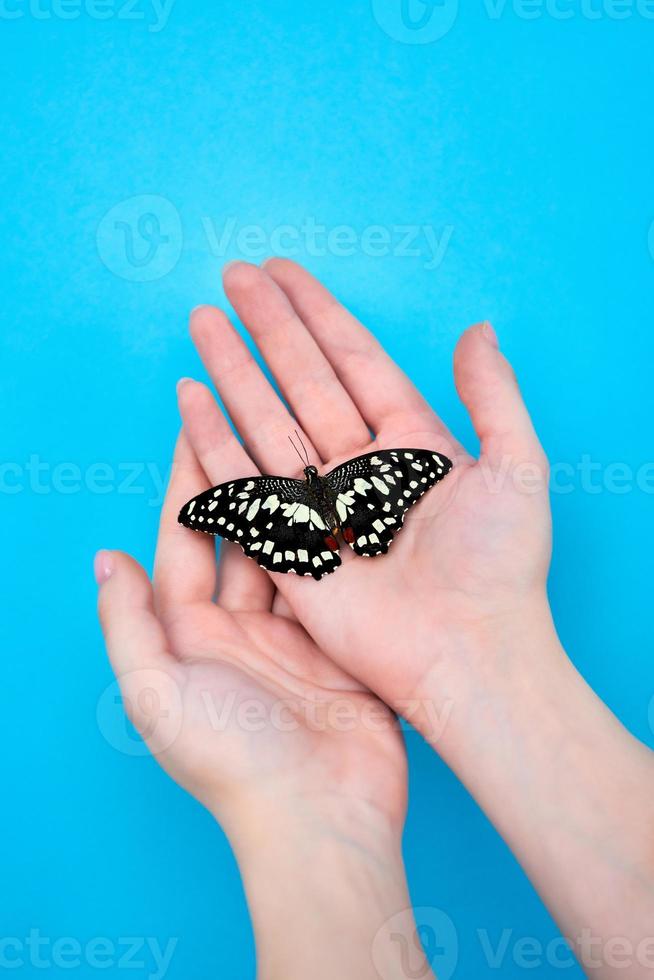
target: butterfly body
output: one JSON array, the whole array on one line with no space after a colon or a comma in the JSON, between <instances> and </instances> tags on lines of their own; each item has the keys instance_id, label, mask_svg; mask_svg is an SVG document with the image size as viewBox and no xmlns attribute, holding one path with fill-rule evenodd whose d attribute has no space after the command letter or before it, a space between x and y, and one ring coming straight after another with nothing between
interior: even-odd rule
<instances>
[{"instance_id":1,"label":"butterfly body","mask_svg":"<svg viewBox=\"0 0 654 980\"><path fill-rule=\"evenodd\" d=\"M396 532L401 529L406 512L424 493L447 475L452 467L451 461L441 454L422 449L393 449L374 452L353 458L321 476L315 466L306 465L303 480L272 476L260 476L225 483L204 492L187 503L180 512L179 522L188 528L222 536L238 543L246 554L271 571L310 575L317 579L336 570L341 563L337 533L359 556L372 557L386 553Z\"/></svg>"},{"instance_id":2,"label":"butterfly body","mask_svg":"<svg viewBox=\"0 0 654 980\"><path fill-rule=\"evenodd\" d=\"M304 474L307 484L307 494L312 503L314 508L320 515L325 525L334 535L339 529L339 522L336 511L336 499L326 478L320 476L316 467L307 465L304 470Z\"/></svg>"}]
</instances>

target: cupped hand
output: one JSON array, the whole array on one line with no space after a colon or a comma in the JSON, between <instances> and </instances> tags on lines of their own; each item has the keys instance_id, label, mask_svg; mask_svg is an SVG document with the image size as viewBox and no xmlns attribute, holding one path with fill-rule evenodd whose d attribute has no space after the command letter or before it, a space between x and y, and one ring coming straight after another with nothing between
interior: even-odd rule
<instances>
[{"instance_id":1,"label":"cupped hand","mask_svg":"<svg viewBox=\"0 0 654 980\"><path fill-rule=\"evenodd\" d=\"M193 311L190 330L213 382L252 462L233 465L237 442L224 415L206 386L188 380L178 390L184 429L211 484L253 473L300 475L286 436L299 427L311 459L323 472L347 458L379 448L421 447L445 453L456 463L452 472L411 509L387 556L362 560L341 544L342 567L320 581L271 573L276 589L312 637L332 660L410 718L424 677L436 668L456 684L465 682L465 673L479 669L479 652L504 630L529 629L535 618L547 618L545 586L550 550L550 526L546 461L510 367L489 324L479 324L464 332L453 356L456 385L480 439L481 451L477 460L466 451L373 336L316 279L294 262L273 258L261 268L245 263L230 264L223 275L226 293L276 381L280 397L225 314L211 306ZM243 566L255 564L239 553L233 560ZM192 486L189 498L203 488Z\"/></svg>"},{"instance_id":2,"label":"cupped hand","mask_svg":"<svg viewBox=\"0 0 654 980\"><path fill-rule=\"evenodd\" d=\"M406 760L397 721L387 707L322 652L300 625L266 573L231 544L223 548L217 568L213 538L189 532L176 522L180 506L208 483L183 431L178 441L159 532L153 588L144 570L125 553L101 550L96 557L96 576L100 585L99 611L110 659L120 683L127 712L162 766L217 816L237 847L239 838L256 839L260 828L278 823L287 834L307 817L306 826L333 825L339 834L356 836L374 821L394 840L401 830L406 804ZM204 458L216 482L250 473L252 463L234 438ZM194 430L200 441L211 431L211 419L196 418Z\"/></svg>"}]
</instances>

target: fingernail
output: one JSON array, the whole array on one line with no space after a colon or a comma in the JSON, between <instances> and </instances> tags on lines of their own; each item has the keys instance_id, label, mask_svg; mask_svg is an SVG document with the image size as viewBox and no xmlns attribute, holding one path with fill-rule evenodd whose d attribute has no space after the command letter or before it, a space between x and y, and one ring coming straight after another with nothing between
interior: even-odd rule
<instances>
[{"instance_id":1,"label":"fingernail","mask_svg":"<svg viewBox=\"0 0 654 980\"><path fill-rule=\"evenodd\" d=\"M487 321L482 324L482 333L486 339L494 348L499 349L499 343L497 335L492 325Z\"/></svg>"},{"instance_id":2,"label":"fingernail","mask_svg":"<svg viewBox=\"0 0 654 980\"><path fill-rule=\"evenodd\" d=\"M105 550L101 550L96 553L94 560L94 575L98 586L100 586L110 578L114 570L114 565L111 553Z\"/></svg>"},{"instance_id":3,"label":"fingernail","mask_svg":"<svg viewBox=\"0 0 654 980\"><path fill-rule=\"evenodd\" d=\"M179 393L179 391L183 385L194 380L189 377L182 377L177 381L176 385L176 389Z\"/></svg>"},{"instance_id":4,"label":"fingernail","mask_svg":"<svg viewBox=\"0 0 654 980\"><path fill-rule=\"evenodd\" d=\"M238 259L234 260L229 260L223 267L222 274L224 278L228 270L238 265L243 264L242 260Z\"/></svg>"}]
</instances>

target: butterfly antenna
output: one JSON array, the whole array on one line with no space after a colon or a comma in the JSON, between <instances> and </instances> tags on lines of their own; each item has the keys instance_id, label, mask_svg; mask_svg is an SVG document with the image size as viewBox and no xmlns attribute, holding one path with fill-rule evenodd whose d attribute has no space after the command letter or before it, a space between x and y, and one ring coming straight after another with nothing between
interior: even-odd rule
<instances>
[{"instance_id":1,"label":"butterfly antenna","mask_svg":"<svg viewBox=\"0 0 654 980\"><path fill-rule=\"evenodd\" d=\"M299 450L293 441L293 440L289 434L288 438L295 451L299 457L304 467L304 460Z\"/></svg>"},{"instance_id":2,"label":"butterfly antenna","mask_svg":"<svg viewBox=\"0 0 654 980\"><path fill-rule=\"evenodd\" d=\"M307 467L311 465L306 448L297 429L296 428L295 433L304 453L305 459L306 457L306 461Z\"/></svg>"}]
</instances>

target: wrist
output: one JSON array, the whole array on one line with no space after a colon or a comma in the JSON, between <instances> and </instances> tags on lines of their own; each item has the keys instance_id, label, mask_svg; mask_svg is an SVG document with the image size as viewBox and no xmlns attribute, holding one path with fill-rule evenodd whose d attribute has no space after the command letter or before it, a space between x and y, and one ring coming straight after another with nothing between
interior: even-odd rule
<instances>
[{"instance_id":1,"label":"wrist","mask_svg":"<svg viewBox=\"0 0 654 980\"><path fill-rule=\"evenodd\" d=\"M385 923L398 916L409 933L407 943L415 950L416 940L406 882L399 834L379 811L365 802L337 799L333 803L301 799L290 808L265 808L252 802L237 820L230 821L227 828L240 868L255 931L260 980L293 980L310 976L317 980L338 976L346 980L378 980L375 964L384 958L385 977L403 979L397 942L390 943L384 932ZM425 962L423 977L431 975Z\"/></svg>"},{"instance_id":2,"label":"wrist","mask_svg":"<svg viewBox=\"0 0 654 980\"><path fill-rule=\"evenodd\" d=\"M630 735L588 686L564 652L549 617L541 608L496 629L492 641L469 652L469 674L441 671L437 665L428 673L424 695L427 700L450 699L447 723L432 744L461 779L514 852L586 967L598 966L585 958L584 935L590 933L602 949L618 936L636 948L651 932L653 862L650 843L654 829L654 805L649 788L654 776L652 753ZM615 976L606 959L596 976Z\"/></svg>"},{"instance_id":3,"label":"wrist","mask_svg":"<svg viewBox=\"0 0 654 980\"><path fill-rule=\"evenodd\" d=\"M531 596L480 612L474 618L459 616L455 630L446 624L433 625L428 643L431 649L423 658L428 665L414 689L410 700L414 717L407 718L452 767L456 768L457 755L476 731L492 733L499 711L515 712L521 705L528 712L530 698L543 690L542 679L571 665L558 639L544 590ZM403 714L402 706L393 706Z\"/></svg>"}]
</instances>

